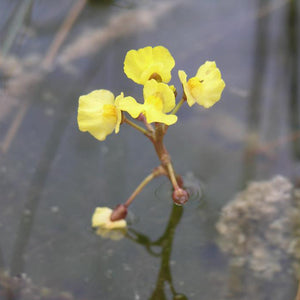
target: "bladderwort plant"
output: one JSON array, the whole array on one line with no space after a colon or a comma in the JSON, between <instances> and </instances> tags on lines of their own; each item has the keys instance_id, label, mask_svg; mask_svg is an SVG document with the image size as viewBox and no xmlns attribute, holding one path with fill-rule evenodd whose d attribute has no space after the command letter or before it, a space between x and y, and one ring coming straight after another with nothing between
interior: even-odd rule
<instances>
[{"instance_id":1,"label":"bladderwort plant","mask_svg":"<svg viewBox=\"0 0 300 300\"><path fill-rule=\"evenodd\" d=\"M78 117L78 126L81 131L87 131L98 140L103 141L114 131L118 133L121 125L127 124L144 134L152 143L161 164L153 170L138 186L128 199L113 210L107 207L97 207L92 217L92 227L97 228L97 233L104 236L114 230L126 230L127 224L125 220L128 208L135 198L150 181L159 176L163 175L168 177L173 187L172 197L175 204L182 205L188 201L189 195L183 184L181 177L175 174L170 155L165 146L163 140L169 126L177 122L178 118L176 114L181 106L186 102L191 108L195 103L207 108L214 105L220 98L225 85L220 72L214 61L207 61L200 66L195 76L188 79L185 71L179 70L178 75L183 87L183 95L176 105L177 90L173 85L168 85L171 79L171 72L175 65L175 61L168 49L162 46L152 47L148 46L137 50L130 50L126 55L124 63L124 71L128 78L143 86L143 93L144 103L140 103L130 96L125 96L123 92L115 97L111 91L104 89L96 90L79 98Z\"/></svg>"}]
</instances>

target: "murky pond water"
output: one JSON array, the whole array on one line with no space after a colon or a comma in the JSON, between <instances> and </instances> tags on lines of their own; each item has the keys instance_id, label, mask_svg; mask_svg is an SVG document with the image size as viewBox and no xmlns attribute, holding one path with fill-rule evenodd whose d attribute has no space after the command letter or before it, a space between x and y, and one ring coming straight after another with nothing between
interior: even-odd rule
<instances>
[{"instance_id":1,"label":"murky pond water","mask_svg":"<svg viewBox=\"0 0 300 300\"><path fill-rule=\"evenodd\" d=\"M117 0L113 1L57 0L0 0L0 175L0 299L125 299L295 299L298 285L299 234L298 207L300 177L299 90L299 3L295 0L247 0L207 1L203 0L153 1ZM169 128L166 143L176 169L194 189L194 196L183 208L172 205L170 184L163 178L158 178L145 188L130 208L128 236L118 241L98 237L90 227L90 218L96 206L113 206L125 201L135 187L158 163L152 145L141 135L124 125L120 132L101 142L78 130L76 117L79 96L100 88L111 89L116 95L123 91L139 98L141 89L123 74L123 61L128 50L146 46L165 45L177 61L171 82L179 87L177 72L180 68L192 75L205 60L215 60L226 83L221 101L208 110L184 106L179 113L179 122ZM226 210L232 212L230 222L243 225L244 230L239 237L225 239L228 234L224 207L229 203L234 203ZM269 214L273 204L276 210L267 223L252 217L250 210L257 214L260 210L252 207L260 202L252 199L262 199L261 218ZM281 238L263 248L264 252L250 250L258 245L256 235L261 243L268 242L275 236ZM249 199L246 206L233 201ZM226 246L219 243L223 231ZM278 209L283 212L277 224ZM250 259L255 256L261 268ZM260 181L253 187L247 185L254 181ZM270 264L272 272L263 272ZM241 250L231 254L230 248ZM283 206L281 198L288 199Z\"/></svg>"}]
</instances>

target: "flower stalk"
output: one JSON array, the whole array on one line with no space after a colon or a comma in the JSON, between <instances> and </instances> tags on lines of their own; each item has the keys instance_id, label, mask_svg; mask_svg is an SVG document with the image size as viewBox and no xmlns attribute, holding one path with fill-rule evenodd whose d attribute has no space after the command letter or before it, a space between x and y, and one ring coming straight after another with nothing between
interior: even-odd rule
<instances>
[{"instance_id":1,"label":"flower stalk","mask_svg":"<svg viewBox=\"0 0 300 300\"><path fill-rule=\"evenodd\" d=\"M175 107L170 114L176 114L186 100L186 97L184 93L181 99Z\"/></svg>"},{"instance_id":2,"label":"flower stalk","mask_svg":"<svg viewBox=\"0 0 300 300\"><path fill-rule=\"evenodd\" d=\"M163 139L167 129L164 124L159 123L155 123L155 129L153 129L151 125L151 130L146 130L135 123L131 121L124 116L123 121L131 126L137 130L141 132L149 138L153 144L154 148L161 163L161 165L153 170L138 186L130 196L125 203L116 207L111 217L111 221L119 220L119 216L123 216L123 211L121 213L121 206L123 210L124 207L128 208L129 206L140 192L144 189L145 186L155 178L161 175L167 176L170 180L172 184L175 194L173 192L173 199L176 204L181 205L188 200L188 194L178 183L177 179L171 160L171 158L163 142ZM141 121L146 122L142 114L137 118ZM183 196L184 200L181 200ZM180 200L176 199L180 197Z\"/></svg>"},{"instance_id":3,"label":"flower stalk","mask_svg":"<svg viewBox=\"0 0 300 300\"><path fill-rule=\"evenodd\" d=\"M144 179L138 186L135 190L127 200L124 204L124 206L128 207L132 202L137 195L143 190L143 188L155 178L161 175L165 175L165 169L160 166L156 168L146 177Z\"/></svg>"},{"instance_id":4,"label":"flower stalk","mask_svg":"<svg viewBox=\"0 0 300 300\"><path fill-rule=\"evenodd\" d=\"M130 120L123 115L123 123L126 123L135 129L139 131L144 134L144 135L149 136L149 130L147 130L135 123Z\"/></svg>"}]
</instances>

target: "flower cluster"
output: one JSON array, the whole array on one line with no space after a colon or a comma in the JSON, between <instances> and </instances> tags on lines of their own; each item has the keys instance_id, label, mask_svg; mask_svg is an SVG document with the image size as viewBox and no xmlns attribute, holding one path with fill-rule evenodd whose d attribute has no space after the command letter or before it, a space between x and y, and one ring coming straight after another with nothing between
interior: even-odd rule
<instances>
[{"instance_id":1,"label":"flower cluster","mask_svg":"<svg viewBox=\"0 0 300 300\"><path fill-rule=\"evenodd\" d=\"M176 204L182 204L186 202L189 195L179 183L178 178L173 169L170 157L163 144L163 138L169 125L176 123L178 119L176 113L185 101L190 107L196 103L207 109L220 100L225 84L214 61L207 61L200 66L195 76L187 80L187 74L181 70L177 72L183 87L183 94L180 101L176 104L177 91L175 87L169 84L171 77L171 72L175 65L175 61L168 49L162 46L151 47L149 46L138 50L130 50L126 55L124 63L124 71L128 78L143 86L143 99L142 103L130 96L125 96L123 92L116 96L110 91L104 89L96 90L79 98L78 123L80 131L87 131L98 140L102 141L114 131L118 133L121 125L127 123L147 136L153 144L161 163L142 183L122 207L126 209L133 199L140 191L148 181L159 175L166 175L170 180L174 188L173 199ZM98 209L97 216L105 212L105 217L109 222L93 223L94 227L109 229L113 228L112 224L123 219L122 227L126 227L124 211L120 214ZM138 122L142 122L145 127L141 126L129 119L126 113Z\"/></svg>"}]
</instances>

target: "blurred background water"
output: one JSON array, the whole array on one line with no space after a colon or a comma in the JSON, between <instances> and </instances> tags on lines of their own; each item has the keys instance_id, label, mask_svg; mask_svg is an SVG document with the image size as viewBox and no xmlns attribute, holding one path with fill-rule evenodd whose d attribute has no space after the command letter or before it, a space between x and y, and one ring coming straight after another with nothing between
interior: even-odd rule
<instances>
[{"instance_id":1,"label":"blurred background water","mask_svg":"<svg viewBox=\"0 0 300 300\"><path fill-rule=\"evenodd\" d=\"M300 186L299 75L299 4L297 0L159 0L98 0L0 0L0 208L0 299L129 299L296 299L298 277L283 261L284 276L282 270L270 278L259 278L247 266L232 267L229 255L219 248L216 224L222 215L222 208L252 181L270 180L275 175L285 176L296 188ZM76 123L78 97L95 89L103 88L141 98L141 89L123 74L123 63L126 51L147 46L165 45L177 61L171 82L180 89L177 71L183 68L191 77L205 60L215 60L226 83L221 101L209 110L184 106L179 113L179 122L171 126L166 137L166 145L172 157L176 171L184 176L194 189L194 197L182 208L172 206L170 185L161 177L147 186L131 207L128 237L116 242L96 236L90 227L90 218L96 206L113 206L125 201L135 186L159 163L151 146L143 136L124 125L118 135L110 135L105 142L99 142L88 134L79 131Z\"/></svg>"}]
</instances>

